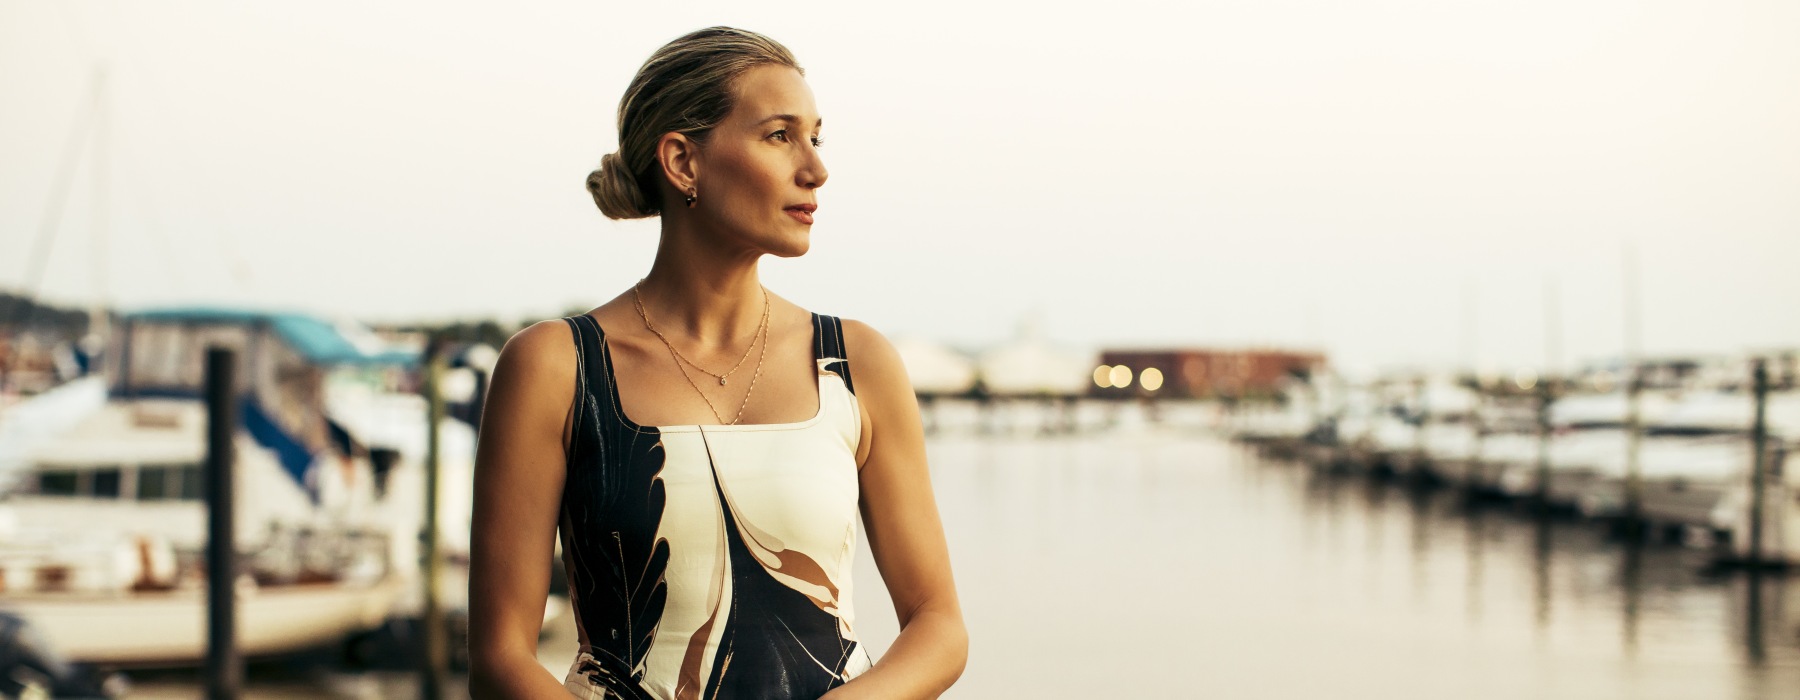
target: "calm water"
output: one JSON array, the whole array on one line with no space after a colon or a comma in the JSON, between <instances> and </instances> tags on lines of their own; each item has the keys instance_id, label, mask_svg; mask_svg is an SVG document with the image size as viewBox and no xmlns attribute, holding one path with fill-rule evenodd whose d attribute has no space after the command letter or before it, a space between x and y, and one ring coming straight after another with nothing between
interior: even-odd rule
<instances>
[{"instance_id":1,"label":"calm water","mask_svg":"<svg viewBox=\"0 0 1800 700\"><path fill-rule=\"evenodd\" d=\"M1298 465L1262 461L1249 451L1208 437L1142 434L1049 439L942 437L931 443L934 476L972 639L970 666L949 697L1493 698L1800 698L1800 576L1763 579L1755 596L1745 575L1706 576L1703 553L1662 544L1630 551L1590 523L1558 520L1543 524L1501 508L1469 511L1448 491L1423 495L1354 478L1319 475ZM404 677L297 672L278 678L252 678L253 697L390 697L406 692ZM874 651L884 650L897 631L889 602L865 550L858 573L858 630ZM539 658L560 677L575 649L567 617L545 638ZM169 678L144 687L141 697L179 697L193 686Z\"/></svg>"},{"instance_id":2,"label":"calm water","mask_svg":"<svg viewBox=\"0 0 1800 700\"><path fill-rule=\"evenodd\" d=\"M1700 552L1665 545L1628 552L1590 523L1536 521L1499 511L1469 513L1450 492L1421 496L1355 478L1322 476L1298 465L1265 462L1240 447L1205 438L1119 437L1041 441L946 439L934 443L933 464L973 643L970 665L954 697L1143 697L1520 698L1793 698L1800 692L1800 581L1762 580L1759 625L1750 623L1751 594L1745 577L1707 578ZM875 622L886 601L861 587L865 635L887 639L894 631Z\"/></svg>"}]
</instances>

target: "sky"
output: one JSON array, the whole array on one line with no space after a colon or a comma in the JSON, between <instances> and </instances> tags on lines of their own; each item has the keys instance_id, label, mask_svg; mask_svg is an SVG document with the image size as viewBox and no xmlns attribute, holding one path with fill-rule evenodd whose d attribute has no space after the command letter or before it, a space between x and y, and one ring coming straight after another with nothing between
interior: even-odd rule
<instances>
[{"instance_id":1,"label":"sky","mask_svg":"<svg viewBox=\"0 0 1800 700\"><path fill-rule=\"evenodd\" d=\"M724 23L770 34L799 56L826 121L824 155L829 168L808 256L763 264L770 289L816 311L861 319L886 332L977 348L1007 341L1029 326L1066 347L1223 346L1321 348L1343 367L1455 366L1552 368L1625 353L1628 279L1635 273L1642 353L1735 353L1800 343L1800 3L1786 2L1326 0L1009 5L972 3L431 3L0 2L0 289L25 289L40 234L52 242L35 291L52 302L137 308L174 303L249 304L378 322L493 317L512 323L553 317L609 300L648 270L657 221L611 222L597 212L582 181L616 143L616 102L639 64L658 46L691 29Z\"/></svg>"}]
</instances>

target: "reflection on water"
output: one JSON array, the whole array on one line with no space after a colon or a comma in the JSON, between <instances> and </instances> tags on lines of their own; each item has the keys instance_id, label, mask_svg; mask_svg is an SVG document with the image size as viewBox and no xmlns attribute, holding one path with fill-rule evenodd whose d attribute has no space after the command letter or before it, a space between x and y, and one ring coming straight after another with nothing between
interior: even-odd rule
<instances>
[{"instance_id":1,"label":"reflection on water","mask_svg":"<svg viewBox=\"0 0 1800 700\"><path fill-rule=\"evenodd\" d=\"M1800 596L1795 578L1704 573L1705 553L1662 543L1632 547L1591 522L1533 516L1502 506L1465 504L1453 490L1421 491L1262 460L1246 450L1213 439L1141 436L1034 439L945 437L930 446L934 475L973 641L969 668L952 697L1041 697L1626 698L1785 698L1800 695L1800 617L1783 604ZM874 566L859 570L859 630L879 650L895 632Z\"/></svg>"},{"instance_id":2,"label":"reflection on water","mask_svg":"<svg viewBox=\"0 0 1800 700\"><path fill-rule=\"evenodd\" d=\"M930 443L933 473L972 639L969 667L951 698L1560 698L1793 698L1800 691L1800 576L1706 575L1704 552L1667 545L1628 546L1592 523L1532 516L1503 507L1464 504L1453 490L1426 492L1259 459L1248 450L1208 438L1137 434L1128 436L1032 438L944 437ZM338 675L307 671L285 677L251 674L249 697L410 697L410 679L402 674ZM857 630L877 653L891 642L897 627L878 574L865 550L857 565ZM566 616L541 644L539 660L559 678L576 652L573 629ZM193 684L152 681L143 697L193 697Z\"/></svg>"}]
</instances>

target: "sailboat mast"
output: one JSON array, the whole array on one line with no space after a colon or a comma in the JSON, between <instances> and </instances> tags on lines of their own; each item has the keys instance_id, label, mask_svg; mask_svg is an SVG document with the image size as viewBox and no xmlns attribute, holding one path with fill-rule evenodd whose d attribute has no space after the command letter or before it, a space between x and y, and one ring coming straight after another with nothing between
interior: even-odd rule
<instances>
[{"instance_id":1,"label":"sailboat mast","mask_svg":"<svg viewBox=\"0 0 1800 700\"><path fill-rule=\"evenodd\" d=\"M1639 323L1639 289L1636 248L1628 242L1624 252L1624 317L1625 339L1624 377L1627 404L1626 417L1627 441L1625 495L1625 508L1627 520L1635 528L1642 516L1641 449L1642 433L1640 402L1644 379L1644 373L1641 364L1641 343Z\"/></svg>"},{"instance_id":2,"label":"sailboat mast","mask_svg":"<svg viewBox=\"0 0 1800 700\"><path fill-rule=\"evenodd\" d=\"M89 318L88 333L102 338L109 337L109 312L110 288L107 275L108 265L110 170L110 102L107 91L107 67L103 64L96 70L94 104L94 147L91 151L92 161L92 233L93 252L90 258L95 289L88 311Z\"/></svg>"}]
</instances>

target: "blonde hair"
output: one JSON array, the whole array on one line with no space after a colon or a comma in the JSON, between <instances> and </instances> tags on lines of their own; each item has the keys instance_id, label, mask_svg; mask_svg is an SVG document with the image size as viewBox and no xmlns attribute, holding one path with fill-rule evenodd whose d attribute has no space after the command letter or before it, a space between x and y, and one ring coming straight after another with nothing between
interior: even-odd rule
<instances>
[{"instance_id":1,"label":"blonde hair","mask_svg":"<svg viewBox=\"0 0 1800 700\"><path fill-rule=\"evenodd\" d=\"M768 64L783 65L805 73L789 50L771 38L749 31L721 26L697 30L663 45L646 60L630 83L618 107L618 151L603 156L599 169L588 174L587 187L604 216L614 219L646 218L661 214L663 204L658 179L661 173L656 160L656 146L664 134L676 131L702 144L709 133L733 108L733 81L750 68Z\"/></svg>"}]
</instances>

